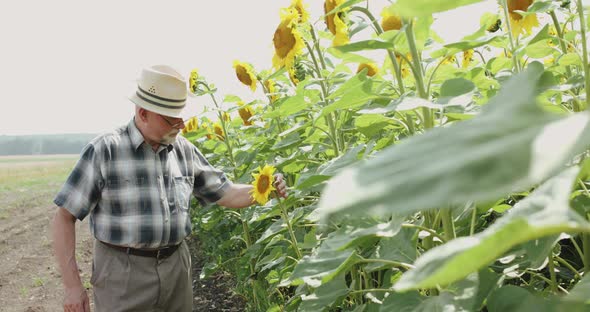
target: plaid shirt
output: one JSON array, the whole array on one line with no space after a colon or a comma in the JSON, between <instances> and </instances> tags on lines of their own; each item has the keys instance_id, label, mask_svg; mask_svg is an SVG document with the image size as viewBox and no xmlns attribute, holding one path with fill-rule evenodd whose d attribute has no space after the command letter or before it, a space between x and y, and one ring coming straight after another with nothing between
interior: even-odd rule
<instances>
[{"instance_id":1,"label":"plaid shirt","mask_svg":"<svg viewBox=\"0 0 590 312\"><path fill-rule=\"evenodd\" d=\"M212 167L197 148L183 137L179 136L174 144L166 146L161 145L155 153L145 140L132 119L128 125L93 139L82 151L81 156L61 190L54 200L55 205L66 209L80 221L90 214L90 230L98 240L117 245L138 248L153 248L179 244L190 233L192 228L189 211L191 191L202 205L213 203L220 199L232 183L226 177L224 173Z\"/></svg>"}]
</instances>

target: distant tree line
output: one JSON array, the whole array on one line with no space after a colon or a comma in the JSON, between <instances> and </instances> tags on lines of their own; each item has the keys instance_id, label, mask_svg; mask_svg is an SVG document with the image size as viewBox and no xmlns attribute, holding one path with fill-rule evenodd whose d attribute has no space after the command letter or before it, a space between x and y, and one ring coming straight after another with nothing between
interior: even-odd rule
<instances>
[{"instance_id":1,"label":"distant tree line","mask_svg":"<svg viewBox=\"0 0 590 312\"><path fill-rule=\"evenodd\" d=\"M14 136L0 135L0 155L36 155L59 154L79 154L84 146L93 138L97 135L94 134L56 134L52 135L30 135Z\"/></svg>"}]
</instances>

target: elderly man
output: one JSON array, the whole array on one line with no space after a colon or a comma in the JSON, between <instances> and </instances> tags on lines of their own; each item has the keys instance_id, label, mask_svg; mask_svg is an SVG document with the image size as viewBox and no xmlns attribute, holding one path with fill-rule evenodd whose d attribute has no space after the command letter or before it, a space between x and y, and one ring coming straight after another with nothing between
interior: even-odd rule
<instances>
[{"instance_id":1,"label":"elderly man","mask_svg":"<svg viewBox=\"0 0 590 312\"><path fill-rule=\"evenodd\" d=\"M185 239L191 232L189 205L191 192L203 204L215 203L230 208L240 208L252 205L251 185L235 184L228 180L224 173L210 165L198 149L178 133L185 127L180 115L186 101L187 86L183 76L169 66L159 65L143 69L130 99L136 105L134 118L126 125L110 133L101 135L91 141L82 151L81 156L54 202L58 207L52 224L54 252L61 271L65 290L64 311L90 311L88 296L81 282L75 256L75 222L90 215L90 227L95 240L92 278L96 311L192 311L192 286L190 254ZM277 173L275 186L280 196L286 197L286 185L281 175Z\"/></svg>"}]
</instances>

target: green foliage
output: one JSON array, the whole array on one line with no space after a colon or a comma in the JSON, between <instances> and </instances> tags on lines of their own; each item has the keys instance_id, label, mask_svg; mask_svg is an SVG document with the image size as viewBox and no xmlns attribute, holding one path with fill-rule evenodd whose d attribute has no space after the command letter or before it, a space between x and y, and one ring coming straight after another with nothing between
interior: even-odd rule
<instances>
[{"instance_id":1,"label":"green foliage","mask_svg":"<svg viewBox=\"0 0 590 312\"><path fill-rule=\"evenodd\" d=\"M321 46L332 34L311 23L303 34L310 48L297 57L297 72L306 72L304 81L291 81L287 69L260 72L259 76L276 80L275 98L252 101L254 123L248 126L238 117L225 121L214 90L198 90L197 95L211 96L226 134L222 141L203 128L186 134L215 166L226 172L235 182L250 183L255 168L269 164L284 174L290 188L287 200L272 199L265 205L234 211L213 206L194 210L193 225L210 260L202 275L223 269L239 279L235 290L247 300L247 311L588 311L588 273L590 269L590 205L588 148L590 144L590 120L585 89L588 65L581 55L585 42L571 25L579 23L575 6L558 4L551 1L537 1L522 15L559 13L558 26L545 24L527 33L509 36L502 16L490 13L482 17L479 29L457 42L442 43L432 28L433 14L479 1L400 0L386 10L404 16L402 29L379 32L370 39L356 37L357 31L373 21L362 1L351 0L332 10L338 15L346 7L352 37L349 44L333 47ZM381 51L388 56L374 75L365 70L354 72L355 63L375 63L368 54ZM224 101L235 113L238 97L226 95Z\"/></svg>"}]
</instances>

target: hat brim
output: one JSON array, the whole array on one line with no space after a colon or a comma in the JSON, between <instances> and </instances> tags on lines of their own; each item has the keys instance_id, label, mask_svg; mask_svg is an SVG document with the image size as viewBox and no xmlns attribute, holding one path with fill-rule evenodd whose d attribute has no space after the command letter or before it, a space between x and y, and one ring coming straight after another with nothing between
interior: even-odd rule
<instances>
[{"instance_id":1,"label":"hat brim","mask_svg":"<svg viewBox=\"0 0 590 312\"><path fill-rule=\"evenodd\" d=\"M183 118L182 112L184 107L178 108L167 108L155 105L146 101L138 96L137 92L133 91L128 97L131 102L147 110L166 116L176 118Z\"/></svg>"}]
</instances>

